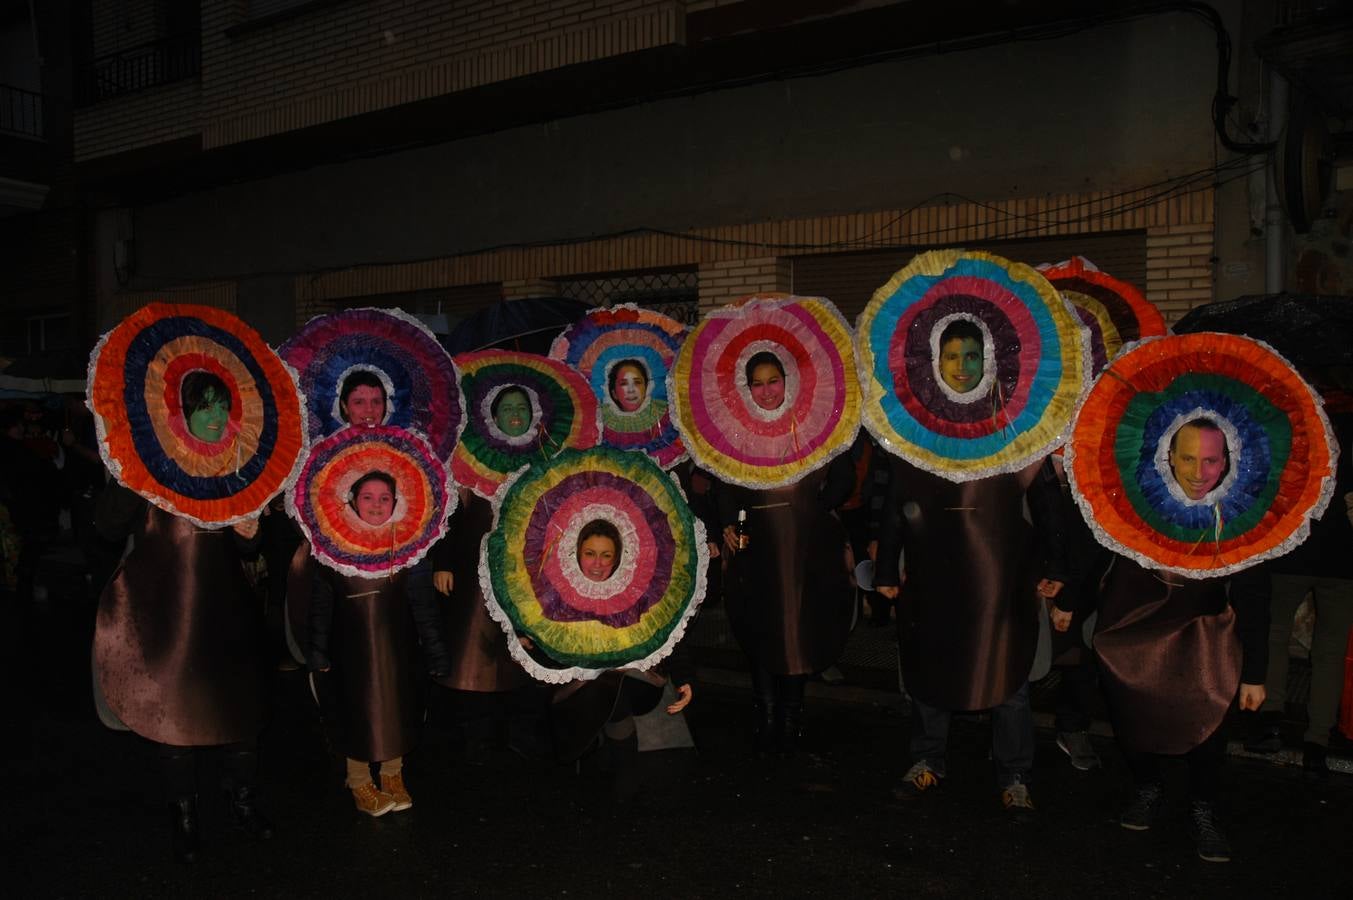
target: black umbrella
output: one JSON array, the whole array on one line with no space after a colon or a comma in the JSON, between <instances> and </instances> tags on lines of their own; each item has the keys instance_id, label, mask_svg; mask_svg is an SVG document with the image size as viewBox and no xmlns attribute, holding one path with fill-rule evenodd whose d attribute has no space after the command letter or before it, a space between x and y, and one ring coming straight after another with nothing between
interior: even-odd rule
<instances>
[{"instance_id":1,"label":"black umbrella","mask_svg":"<svg viewBox=\"0 0 1353 900\"><path fill-rule=\"evenodd\" d=\"M1193 309L1172 327L1172 331L1180 334L1212 331L1249 336L1267 342L1296 366L1353 365L1353 295L1250 294L1232 300L1210 303Z\"/></svg>"},{"instance_id":2,"label":"black umbrella","mask_svg":"<svg viewBox=\"0 0 1353 900\"><path fill-rule=\"evenodd\" d=\"M559 296L502 301L480 310L456 325L449 334L438 338L452 355L495 346L528 352L547 353L551 342L563 329L580 319L591 307L580 301Z\"/></svg>"}]
</instances>

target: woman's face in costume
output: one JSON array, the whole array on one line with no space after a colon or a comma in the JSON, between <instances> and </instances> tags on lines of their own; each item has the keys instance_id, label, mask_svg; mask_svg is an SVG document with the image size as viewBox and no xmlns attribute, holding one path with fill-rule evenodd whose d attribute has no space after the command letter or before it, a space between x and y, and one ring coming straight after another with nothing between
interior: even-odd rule
<instances>
[{"instance_id":1,"label":"woman's face in costume","mask_svg":"<svg viewBox=\"0 0 1353 900\"><path fill-rule=\"evenodd\" d=\"M753 370L749 384L749 389L753 400L759 408L768 411L776 410L783 404L785 395L784 377L776 366L767 362L759 363Z\"/></svg>"},{"instance_id":2,"label":"woman's face in costume","mask_svg":"<svg viewBox=\"0 0 1353 900\"><path fill-rule=\"evenodd\" d=\"M530 402L525 392L518 389L513 389L503 392L498 401L494 420L499 429L512 438L525 433L530 426L532 418Z\"/></svg>"},{"instance_id":3,"label":"woman's face in costume","mask_svg":"<svg viewBox=\"0 0 1353 900\"><path fill-rule=\"evenodd\" d=\"M645 398L648 378L641 368L633 365L624 365L619 368L615 378L612 398L620 410L627 413L635 412L642 404Z\"/></svg>"},{"instance_id":4,"label":"woman's face in costume","mask_svg":"<svg viewBox=\"0 0 1353 900\"><path fill-rule=\"evenodd\" d=\"M219 442L225 435L229 417L230 402L228 397L218 397L215 390L209 387L203 392L201 405L187 416L188 431L196 438L208 443Z\"/></svg>"},{"instance_id":5,"label":"woman's face in costume","mask_svg":"<svg viewBox=\"0 0 1353 900\"><path fill-rule=\"evenodd\" d=\"M367 385L359 385L354 387L342 405L343 416L349 423L371 427L379 424L384 420L386 403L385 392L379 388Z\"/></svg>"},{"instance_id":6,"label":"woman's face in costume","mask_svg":"<svg viewBox=\"0 0 1353 900\"><path fill-rule=\"evenodd\" d=\"M1185 424L1176 434L1173 448L1168 455L1174 477L1190 500L1199 500L1215 488L1223 473L1225 466L1225 439L1222 432Z\"/></svg>"},{"instance_id":7,"label":"woman's face in costume","mask_svg":"<svg viewBox=\"0 0 1353 900\"><path fill-rule=\"evenodd\" d=\"M390 518L394 510L395 497L389 486L379 479L371 478L362 483L354 499L354 505L359 518L368 525L377 526L385 524Z\"/></svg>"},{"instance_id":8,"label":"woman's face in costume","mask_svg":"<svg viewBox=\"0 0 1353 900\"><path fill-rule=\"evenodd\" d=\"M581 543L578 550L578 564L585 577L594 582L604 581L611 577L616 567L616 547L612 539L604 535L592 535Z\"/></svg>"},{"instance_id":9,"label":"woman's face in costume","mask_svg":"<svg viewBox=\"0 0 1353 900\"><path fill-rule=\"evenodd\" d=\"M952 338L941 346L940 365L940 373L943 380L950 388L959 393L965 393L976 387L981 380L983 373L983 350L981 342L972 338Z\"/></svg>"}]
</instances>

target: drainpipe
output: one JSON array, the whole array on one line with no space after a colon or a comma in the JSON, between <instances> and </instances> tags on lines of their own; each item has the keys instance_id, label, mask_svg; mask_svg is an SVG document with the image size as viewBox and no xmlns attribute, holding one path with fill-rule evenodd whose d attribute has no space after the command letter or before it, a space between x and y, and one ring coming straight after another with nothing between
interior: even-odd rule
<instances>
[{"instance_id":1,"label":"drainpipe","mask_svg":"<svg viewBox=\"0 0 1353 900\"><path fill-rule=\"evenodd\" d=\"M1277 152L1270 150L1266 181L1265 250L1265 293L1274 294L1284 291L1286 285L1285 242L1286 221L1278 194L1276 166ZM1270 70L1268 87L1269 99L1268 140L1275 145L1281 138L1287 124L1288 112L1288 82L1277 70Z\"/></svg>"}]
</instances>

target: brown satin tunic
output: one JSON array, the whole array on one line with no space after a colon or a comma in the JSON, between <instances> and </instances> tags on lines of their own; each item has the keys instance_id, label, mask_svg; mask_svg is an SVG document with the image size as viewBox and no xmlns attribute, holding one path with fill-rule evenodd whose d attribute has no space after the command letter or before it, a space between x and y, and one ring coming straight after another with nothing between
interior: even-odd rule
<instances>
[{"instance_id":1,"label":"brown satin tunic","mask_svg":"<svg viewBox=\"0 0 1353 900\"><path fill-rule=\"evenodd\" d=\"M1116 737L1126 750L1172 755L1186 753L1206 740L1220 725L1240 685L1242 652L1234 630L1235 613L1227 601L1223 579L1197 580L1149 569L1120 556L1104 579L1093 646L1099 658L1101 683L1109 706Z\"/></svg>"},{"instance_id":2,"label":"brown satin tunic","mask_svg":"<svg viewBox=\"0 0 1353 900\"><path fill-rule=\"evenodd\" d=\"M384 761L405 755L413 746L421 714L420 682L421 658L416 629L404 587L404 573L376 578L343 575L328 569L323 574L334 593L334 615L329 648L332 669L316 677L331 679L335 702L326 714L336 717L337 749L349 758L368 761Z\"/></svg>"},{"instance_id":3,"label":"brown satin tunic","mask_svg":"<svg viewBox=\"0 0 1353 900\"><path fill-rule=\"evenodd\" d=\"M450 598L439 598L452 665L451 675L437 681L451 689L480 692L506 692L534 684L533 680L510 656L503 630L489 615L481 589L478 569L482 539L492 527L492 507L490 502L472 493L452 517L450 530L444 540L450 542L450 563L454 578Z\"/></svg>"},{"instance_id":4,"label":"brown satin tunic","mask_svg":"<svg viewBox=\"0 0 1353 900\"><path fill-rule=\"evenodd\" d=\"M787 487L770 490L753 490L733 485L722 486L734 508L748 510L748 547L730 559L724 585L729 617L736 638L756 665L773 674L811 674L827 668L839 659L850 630L853 596L844 561L845 532L839 521L820 508L818 493L827 473L825 466Z\"/></svg>"},{"instance_id":5,"label":"brown satin tunic","mask_svg":"<svg viewBox=\"0 0 1353 900\"><path fill-rule=\"evenodd\" d=\"M901 590L898 622L904 683L908 694L929 705L950 710L988 709L1002 704L1027 681L1038 641L1038 601L1035 590L1039 576L1032 528L1023 515L1024 498L1041 465L1041 460L1020 471L957 484L898 460L893 465L893 479L900 479L893 495L905 497L913 506L904 506L906 580Z\"/></svg>"},{"instance_id":6,"label":"brown satin tunic","mask_svg":"<svg viewBox=\"0 0 1353 900\"><path fill-rule=\"evenodd\" d=\"M155 742L179 746L205 746L253 740L264 725L264 646L261 608L246 580L231 528L209 531L147 503L144 524L136 533L134 548L101 596L96 623L94 658L96 676L110 709L133 731Z\"/></svg>"}]
</instances>

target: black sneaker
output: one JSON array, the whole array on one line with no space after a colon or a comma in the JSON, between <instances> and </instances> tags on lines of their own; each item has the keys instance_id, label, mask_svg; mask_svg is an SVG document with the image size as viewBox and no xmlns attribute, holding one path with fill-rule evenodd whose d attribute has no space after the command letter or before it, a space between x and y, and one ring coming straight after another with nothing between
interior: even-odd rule
<instances>
[{"instance_id":1,"label":"black sneaker","mask_svg":"<svg viewBox=\"0 0 1353 900\"><path fill-rule=\"evenodd\" d=\"M1215 811L1211 802L1195 801L1190 805L1190 833L1195 842L1198 855L1204 861L1220 863L1229 862L1231 858L1231 845L1217 823Z\"/></svg>"},{"instance_id":2,"label":"black sneaker","mask_svg":"<svg viewBox=\"0 0 1353 900\"><path fill-rule=\"evenodd\" d=\"M1124 809L1120 816L1120 826L1126 829L1136 831L1145 831L1150 829L1163 800L1163 786L1158 783L1136 787L1133 799Z\"/></svg>"},{"instance_id":3,"label":"black sneaker","mask_svg":"<svg viewBox=\"0 0 1353 900\"><path fill-rule=\"evenodd\" d=\"M1247 752L1268 754L1277 752L1282 749L1282 740L1280 726L1280 716L1269 713L1261 713L1257 718L1253 727L1242 745Z\"/></svg>"},{"instance_id":4,"label":"black sneaker","mask_svg":"<svg viewBox=\"0 0 1353 900\"><path fill-rule=\"evenodd\" d=\"M1327 748L1313 742L1308 741L1303 743L1303 753L1302 762L1304 774L1308 777L1323 780L1328 778L1329 773Z\"/></svg>"}]
</instances>

